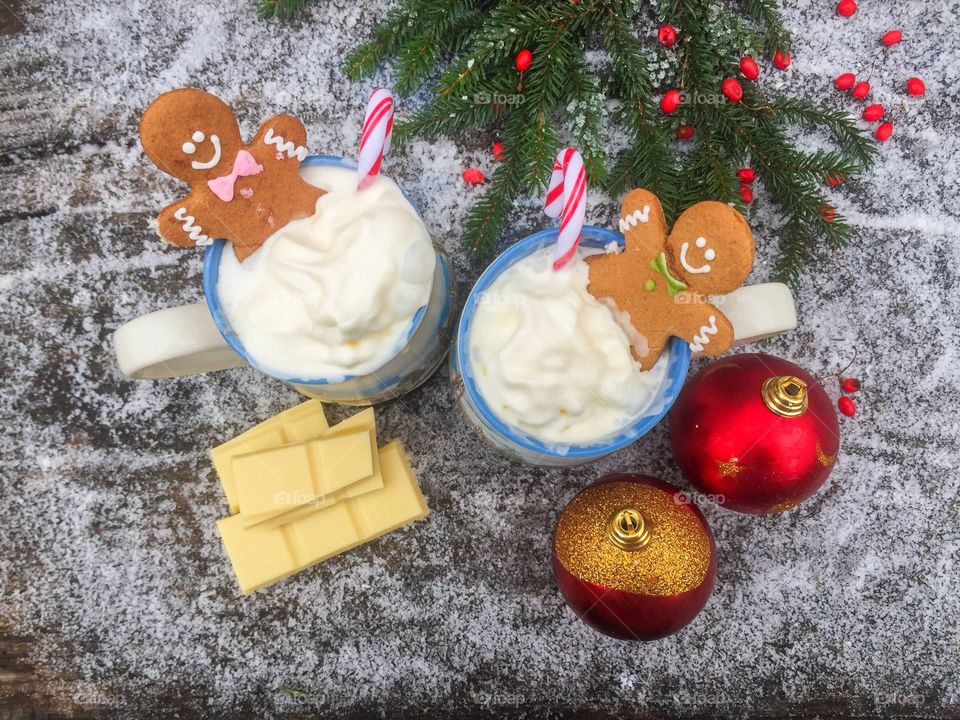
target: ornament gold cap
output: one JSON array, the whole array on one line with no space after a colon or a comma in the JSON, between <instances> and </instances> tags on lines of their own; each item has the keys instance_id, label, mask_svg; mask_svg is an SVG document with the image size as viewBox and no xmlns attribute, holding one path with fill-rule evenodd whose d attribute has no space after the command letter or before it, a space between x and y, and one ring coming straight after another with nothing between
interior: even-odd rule
<instances>
[{"instance_id":1,"label":"ornament gold cap","mask_svg":"<svg viewBox=\"0 0 960 720\"><path fill-rule=\"evenodd\" d=\"M806 382L794 376L788 375L770 377L764 382L761 393L764 402L771 411L782 417L792 418L800 416L807 410L809 401Z\"/></svg>"},{"instance_id":2,"label":"ornament gold cap","mask_svg":"<svg viewBox=\"0 0 960 720\"><path fill-rule=\"evenodd\" d=\"M630 507L616 510L607 520L607 536L616 546L624 550L631 551L639 550L647 545L651 538L651 523L648 517L640 510Z\"/></svg>"}]
</instances>

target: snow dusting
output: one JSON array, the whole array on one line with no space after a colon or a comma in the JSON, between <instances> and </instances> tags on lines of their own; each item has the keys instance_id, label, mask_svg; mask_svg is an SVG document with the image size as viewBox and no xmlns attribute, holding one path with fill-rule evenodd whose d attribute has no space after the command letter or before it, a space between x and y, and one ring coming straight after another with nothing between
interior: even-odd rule
<instances>
[{"instance_id":1,"label":"snow dusting","mask_svg":"<svg viewBox=\"0 0 960 720\"><path fill-rule=\"evenodd\" d=\"M899 26L905 37L873 71L872 84L895 116L896 130L873 172L832 192L856 229L849 249L818 255L797 296L800 328L761 347L820 375L836 372L859 350L852 373L864 382L855 419L841 418L842 450L834 473L814 499L781 516L748 518L700 503L717 536L720 560L716 591L701 616L678 636L638 648L590 632L562 603L550 571L550 531L562 505L593 478L620 469L651 473L687 488L672 460L665 425L611 458L573 470L528 469L501 458L467 426L450 401L445 368L418 393L378 410L378 434L406 444L433 512L428 519L246 598L240 595L214 526L227 510L207 449L299 401L296 392L248 368L170 381L130 381L118 374L110 336L120 324L148 311L201 299L201 254L167 246L156 237L150 220L184 189L154 168L138 149L138 116L157 93L185 84L207 88L234 106L247 138L268 115L284 111L304 119L311 152L354 156L368 91L391 80L387 70L360 85L347 81L340 64L392 2L316 1L304 18L284 25L257 19L253 0L185 2L81 0L72 3L28 1L12 6L21 26L0 37L0 324L3 426L0 443L0 637L16 638L25 673L19 687L39 708L64 715L99 710L136 718L168 714L257 717L288 713L501 713L782 714L798 712L946 714L960 708L960 530L960 423L954 403L960 363L960 120L959 12L955 3L862 3L850 21L835 17L832 3L789 0L786 14L796 39L791 68L782 74L764 62L761 83L860 112L862 106L832 90L832 78L843 71L866 72L883 31ZM482 189L462 182L465 166L493 172L492 132L451 140L412 141L386 158L383 169L409 192L437 243L452 256L462 292L482 271L460 252L460 224ZM751 283L770 277L779 217L759 185L750 215L761 250ZM547 224L538 199L520 200L505 244ZM587 222L615 228L617 202L591 189ZM927 96L909 100L901 87L914 74L927 81ZM422 93L397 100L398 117L425 100Z\"/></svg>"}]
</instances>

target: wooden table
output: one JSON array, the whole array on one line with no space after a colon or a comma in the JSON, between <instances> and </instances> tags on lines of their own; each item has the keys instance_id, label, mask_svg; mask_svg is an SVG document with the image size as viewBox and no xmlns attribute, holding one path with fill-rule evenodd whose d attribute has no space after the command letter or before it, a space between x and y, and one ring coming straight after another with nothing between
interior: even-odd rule
<instances>
[{"instance_id":1,"label":"wooden table","mask_svg":"<svg viewBox=\"0 0 960 720\"><path fill-rule=\"evenodd\" d=\"M764 80L833 104L830 77L864 62L887 25L899 24L907 39L876 73L875 84L899 105L901 80L920 74L931 88L925 101L909 103L874 172L835 194L857 230L850 248L835 258L817 257L797 294L801 328L762 347L825 377L860 352L852 371L864 381L856 419L843 419L843 450L833 477L814 499L781 517L745 517L703 503L721 549L717 589L703 614L677 637L640 647L607 640L581 625L557 595L549 565L549 533L563 503L591 480L616 468L645 472L682 485L663 425L626 450L591 466L565 471L521 467L497 456L468 428L451 403L444 369L420 391L378 411L378 434L407 444L432 510L430 520L342 556L249 598L240 596L213 525L227 510L206 453L210 447L298 401L294 391L247 368L165 382L129 381L115 369L110 335L122 323L149 310L201 299L200 254L167 247L154 236L148 221L183 189L151 167L138 149L138 116L154 94L185 83L209 88L233 104L247 133L274 111L303 117L314 152L353 154L369 85L352 85L338 70L344 52L362 38L388 3L319 2L305 20L279 26L257 20L249 2L16 2L0 6L0 315L3 424L0 459L0 695L3 717L109 717L428 716L490 717L514 714L581 717L850 716L960 717L958 538L960 426L955 409L960 308L957 179L960 118L954 57L960 49L956 6L868 8L844 25L825 4L790 0L787 15L797 39L791 71ZM438 243L451 252L464 291L481 270L459 251L459 224L482 189L465 187L459 175L470 164L491 170L490 135L414 143L384 166L411 193ZM776 213L760 190L751 217L761 248L753 283L768 277L776 249ZM548 223L532 202L521 207L504 244ZM615 204L591 194L589 211L595 224L613 226Z\"/></svg>"}]
</instances>

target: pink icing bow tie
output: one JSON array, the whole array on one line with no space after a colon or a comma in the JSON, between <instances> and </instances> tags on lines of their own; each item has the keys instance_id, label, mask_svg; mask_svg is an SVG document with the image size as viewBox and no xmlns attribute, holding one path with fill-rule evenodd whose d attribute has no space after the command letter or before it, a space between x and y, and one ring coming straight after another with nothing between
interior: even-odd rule
<instances>
[{"instance_id":1,"label":"pink icing bow tie","mask_svg":"<svg viewBox=\"0 0 960 720\"><path fill-rule=\"evenodd\" d=\"M238 178L258 174L264 169L247 150L240 150L235 159L232 171L230 174L209 180L208 185L212 192L220 199L225 202L231 201L234 196L235 183Z\"/></svg>"}]
</instances>

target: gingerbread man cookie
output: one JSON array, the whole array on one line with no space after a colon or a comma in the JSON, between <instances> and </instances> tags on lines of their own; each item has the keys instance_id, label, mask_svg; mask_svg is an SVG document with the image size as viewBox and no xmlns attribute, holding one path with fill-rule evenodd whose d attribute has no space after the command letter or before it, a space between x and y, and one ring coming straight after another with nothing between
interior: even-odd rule
<instances>
[{"instance_id":1,"label":"gingerbread man cookie","mask_svg":"<svg viewBox=\"0 0 960 720\"><path fill-rule=\"evenodd\" d=\"M264 121L250 145L243 144L238 123L231 109L214 95L193 88L184 88L162 94L146 109L140 124L141 143L148 157L164 172L188 183L192 189L186 196L163 209L158 218L158 233L170 243L180 246L206 245L221 237L231 241L237 258L242 261L254 252L269 236L292 220L313 215L317 200L325 191L304 181L299 174L300 163L306 156L306 130L300 121L287 115L276 115Z\"/></svg>"},{"instance_id":2,"label":"gingerbread man cookie","mask_svg":"<svg viewBox=\"0 0 960 720\"><path fill-rule=\"evenodd\" d=\"M693 351L712 356L729 349L734 337L732 324L707 297L729 293L742 285L753 266L756 245L744 216L726 204L710 201L697 203L680 215L669 236L661 204L655 195L643 189L635 189L626 196L621 207L620 231L626 236L623 253L589 256L589 292L600 300L611 299L619 312L626 312L636 333L632 339L633 353L645 371L654 365L670 337L677 336L687 341Z\"/></svg>"}]
</instances>

